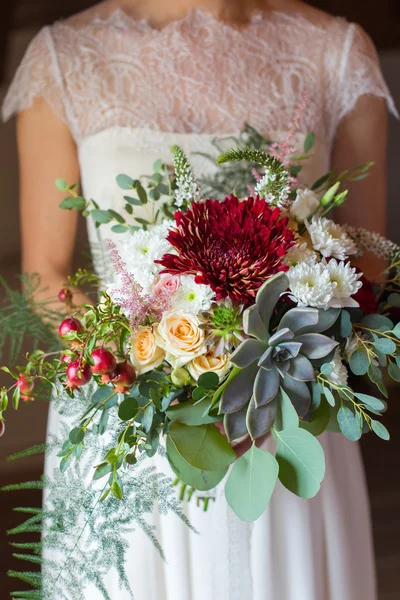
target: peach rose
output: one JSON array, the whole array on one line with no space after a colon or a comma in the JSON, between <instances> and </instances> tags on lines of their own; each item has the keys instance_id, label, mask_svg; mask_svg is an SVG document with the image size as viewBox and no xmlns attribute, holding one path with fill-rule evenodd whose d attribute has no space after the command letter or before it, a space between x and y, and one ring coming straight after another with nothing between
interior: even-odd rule
<instances>
[{"instance_id":1,"label":"peach rose","mask_svg":"<svg viewBox=\"0 0 400 600\"><path fill-rule=\"evenodd\" d=\"M138 374L142 374L152 370L162 364L165 354L164 350L157 345L154 332L155 326L144 326L139 328L133 338L130 358Z\"/></svg>"},{"instance_id":2,"label":"peach rose","mask_svg":"<svg viewBox=\"0 0 400 600\"><path fill-rule=\"evenodd\" d=\"M231 366L228 353L217 357L216 357L212 351L195 358L188 364L188 369L192 377L197 381L201 374L212 371L217 374L221 380L226 373L230 370Z\"/></svg>"},{"instance_id":3,"label":"peach rose","mask_svg":"<svg viewBox=\"0 0 400 600\"><path fill-rule=\"evenodd\" d=\"M204 331L199 327L200 321L196 315L177 310L178 311L169 311L164 314L162 319L157 328L156 333L157 344L165 350L166 354L166 359L174 368L182 366L190 361L194 358L206 352L205 339Z\"/></svg>"},{"instance_id":4,"label":"peach rose","mask_svg":"<svg viewBox=\"0 0 400 600\"><path fill-rule=\"evenodd\" d=\"M157 296L170 296L174 295L180 286L180 280L179 276L166 273L162 273L155 279L154 290L154 294Z\"/></svg>"}]
</instances>

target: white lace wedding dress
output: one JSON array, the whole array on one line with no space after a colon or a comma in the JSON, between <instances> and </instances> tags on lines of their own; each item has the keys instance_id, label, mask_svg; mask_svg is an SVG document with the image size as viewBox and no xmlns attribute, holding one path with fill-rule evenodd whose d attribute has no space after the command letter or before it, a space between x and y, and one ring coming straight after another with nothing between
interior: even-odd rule
<instances>
[{"instance_id":1,"label":"white lace wedding dress","mask_svg":"<svg viewBox=\"0 0 400 600\"><path fill-rule=\"evenodd\" d=\"M341 19L326 18L315 24L298 15L280 13L256 14L246 27L238 28L219 21L199 9L159 31L146 22L134 20L120 10L110 12L108 1L73 19L44 28L32 42L12 84L3 109L5 118L30 106L36 97L43 97L70 128L78 148L84 194L106 208L119 208L123 199L114 177L123 172L135 178L152 172L152 164L159 157L170 163L170 145L178 144L187 152L215 152L211 142L216 135L237 135L246 122L274 140L286 132L305 89L309 97L298 140L300 148L308 131L315 132L316 144L312 158L305 165L302 178L310 183L329 169L331 149L339 122L354 108L361 95L370 94L386 98L391 109L395 110L371 43L360 28ZM254 525L240 522L228 508L221 489L205 514L193 501L184 508L199 535L190 531L175 515L161 516L156 511L149 517L168 559L163 563L148 537L140 529L126 536L129 545L127 572L136 600L376 600L374 562L367 496L359 447L335 433L321 435L328 471L320 493L310 501L299 499L278 484L268 509ZM131 594L119 588L118 577L114 569L104 580L110 599L127 600ZM57 433L72 418L60 415L54 407L50 411L49 434ZM75 597L96 600L102 597L91 583L86 589L77 591ZM198 172L210 172L210 162L198 157L191 158ZM97 245L100 239L92 224L88 222L90 242ZM52 455L47 459L47 473L57 467L59 459ZM162 471L169 471L166 461L160 456L153 460ZM119 236L104 229L99 231L103 239L113 235L118 245Z\"/></svg>"}]
</instances>

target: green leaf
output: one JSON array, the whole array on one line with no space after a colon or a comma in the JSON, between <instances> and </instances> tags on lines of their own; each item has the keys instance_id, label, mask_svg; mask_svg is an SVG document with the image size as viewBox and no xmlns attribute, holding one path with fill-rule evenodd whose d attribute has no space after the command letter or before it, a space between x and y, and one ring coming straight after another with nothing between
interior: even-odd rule
<instances>
[{"instance_id":1,"label":"green leaf","mask_svg":"<svg viewBox=\"0 0 400 600\"><path fill-rule=\"evenodd\" d=\"M393 335L395 335L399 340L400 338L400 321L394 328L392 331Z\"/></svg>"},{"instance_id":2,"label":"green leaf","mask_svg":"<svg viewBox=\"0 0 400 600\"><path fill-rule=\"evenodd\" d=\"M320 371L322 375L329 376L332 372L334 367L333 363L325 363L320 367Z\"/></svg>"},{"instance_id":3,"label":"green leaf","mask_svg":"<svg viewBox=\"0 0 400 600\"><path fill-rule=\"evenodd\" d=\"M155 161L153 165L153 170L155 173L159 173L159 172L162 168L162 166L163 164L161 159L159 159Z\"/></svg>"},{"instance_id":4,"label":"green leaf","mask_svg":"<svg viewBox=\"0 0 400 600\"><path fill-rule=\"evenodd\" d=\"M136 198L128 196L124 196L124 198L129 204L137 206L141 206L142 204L140 200Z\"/></svg>"},{"instance_id":5,"label":"green leaf","mask_svg":"<svg viewBox=\"0 0 400 600\"><path fill-rule=\"evenodd\" d=\"M365 394L361 393L354 393L355 397L360 400L363 404L376 410L383 411L386 409L386 403L381 400L370 395Z\"/></svg>"},{"instance_id":6,"label":"green leaf","mask_svg":"<svg viewBox=\"0 0 400 600\"><path fill-rule=\"evenodd\" d=\"M68 184L65 180L61 179L56 179L55 184L58 189L59 190L63 192L67 191L69 188Z\"/></svg>"},{"instance_id":7,"label":"green leaf","mask_svg":"<svg viewBox=\"0 0 400 600\"><path fill-rule=\"evenodd\" d=\"M318 492L325 473L325 459L322 447L316 438L307 431L303 429L298 428L296 429L290 429L279 432L273 429L273 434L277 441L277 450L276 455L279 465L279 479L285 487L297 495L303 498L310 498L316 495Z\"/></svg>"},{"instance_id":8,"label":"green leaf","mask_svg":"<svg viewBox=\"0 0 400 600\"><path fill-rule=\"evenodd\" d=\"M330 408L328 402L322 402L319 406L313 413L311 419L308 421L300 420L300 427L304 429L316 437L322 434L326 429L328 425L330 418Z\"/></svg>"},{"instance_id":9,"label":"green leaf","mask_svg":"<svg viewBox=\"0 0 400 600\"><path fill-rule=\"evenodd\" d=\"M225 493L226 499L230 507L242 521L251 522L257 520L264 512L269 502L276 484L279 469L278 464L274 456L267 452L258 448L253 444L251 448L240 458L235 462L225 486Z\"/></svg>"},{"instance_id":10,"label":"green leaf","mask_svg":"<svg viewBox=\"0 0 400 600\"><path fill-rule=\"evenodd\" d=\"M169 436L176 449L182 458L192 466L200 470L213 471L218 471L225 468L234 462L236 458L236 454L226 439L213 424L204 425L193 427L181 423L173 422L169 430Z\"/></svg>"},{"instance_id":11,"label":"green leaf","mask_svg":"<svg viewBox=\"0 0 400 600\"><path fill-rule=\"evenodd\" d=\"M280 387L280 393L278 399L277 411L275 423L275 428L280 431L286 429L291 429L295 428L299 426L299 419L296 411L287 393Z\"/></svg>"},{"instance_id":12,"label":"green leaf","mask_svg":"<svg viewBox=\"0 0 400 600\"><path fill-rule=\"evenodd\" d=\"M118 500L122 500L123 496L123 493L121 488L117 481L114 481L112 485L112 491L114 495Z\"/></svg>"},{"instance_id":13,"label":"green leaf","mask_svg":"<svg viewBox=\"0 0 400 600\"><path fill-rule=\"evenodd\" d=\"M372 363L369 366L368 371L368 375L370 379L373 383L378 383L378 382L382 381L383 378L381 370L377 366Z\"/></svg>"},{"instance_id":14,"label":"green leaf","mask_svg":"<svg viewBox=\"0 0 400 600\"><path fill-rule=\"evenodd\" d=\"M127 421L134 418L136 416L138 409L138 404L136 399L132 397L129 397L122 402L119 407L118 414L119 418L123 421Z\"/></svg>"},{"instance_id":15,"label":"green leaf","mask_svg":"<svg viewBox=\"0 0 400 600\"><path fill-rule=\"evenodd\" d=\"M150 430L152 425L155 412L155 405L151 404L146 408L141 421L142 427L147 434Z\"/></svg>"},{"instance_id":16,"label":"green leaf","mask_svg":"<svg viewBox=\"0 0 400 600\"><path fill-rule=\"evenodd\" d=\"M108 212L111 217L112 217L121 224L123 224L126 222L123 216L121 215L117 212L112 209L108 209Z\"/></svg>"},{"instance_id":17,"label":"green leaf","mask_svg":"<svg viewBox=\"0 0 400 600\"><path fill-rule=\"evenodd\" d=\"M311 412L315 410L320 406L321 402L321 391L323 386L317 382L311 382L311 392L312 400L310 408Z\"/></svg>"},{"instance_id":18,"label":"green leaf","mask_svg":"<svg viewBox=\"0 0 400 600\"><path fill-rule=\"evenodd\" d=\"M130 465L134 465L137 463L137 459L135 455L136 454L128 454L125 458L125 462Z\"/></svg>"},{"instance_id":19,"label":"green leaf","mask_svg":"<svg viewBox=\"0 0 400 600\"><path fill-rule=\"evenodd\" d=\"M400 307L400 294L398 293L391 293L388 298L387 300L388 304L392 306L393 307Z\"/></svg>"},{"instance_id":20,"label":"green leaf","mask_svg":"<svg viewBox=\"0 0 400 600\"><path fill-rule=\"evenodd\" d=\"M196 426L215 422L221 420L221 417L214 417L207 414L210 403L209 399L205 399L197 403L195 400L189 400L176 405L170 406L166 411L167 417L173 421L179 422L191 426Z\"/></svg>"},{"instance_id":21,"label":"green leaf","mask_svg":"<svg viewBox=\"0 0 400 600\"><path fill-rule=\"evenodd\" d=\"M386 441L390 440L390 435L388 431L384 425L378 421L374 420L371 420L371 425L372 429L377 436Z\"/></svg>"},{"instance_id":22,"label":"green leaf","mask_svg":"<svg viewBox=\"0 0 400 600\"><path fill-rule=\"evenodd\" d=\"M62 458L62 460L60 462L60 469L61 473L64 473L68 468L70 464L72 459L71 455L69 455Z\"/></svg>"},{"instance_id":23,"label":"green leaf","mask_svg":"<svg viewBox=\"0 0 400 600\"><path fill-rule=\"evenodd\" d=\"M310 132L307 136L304 143L304 153L308 153L311 150L314 145L315 141L315 134L312 132Z\"/></svg>"},{"instance_id":24,"label":"green leaf","mask_svg":"<svg viewBox=\"0 0 400 600\"><path fill-rule=\"evenodd\" d=\"M219 382L219 377L216 373L212 372L206 372L208 373L203 373L199 378L197 384L203 388L207 390L211 390L216 388L218 386Z\"/></svg>"},{"instance_id":25,"label":"green leaf","mask_svg":"<svg viewBox=\"0 0 400 600\"><path fill-rule=\"evenodd\" d=\"M360 439L362 432L360 428L355 415L349 407L342 405L337 414L337 419L341 430L345 437L351 441L356 441Z\"/></svg>"},{"instance_id":26,"label":"green leaf","mask_svg":"<svg viewBox=\"0 0 400 600\"><path fill-rule=\"evenodd\" d=\"M100 386L94 393L91 398L91 402L94 404L105 402L112 397L116 395L115 390L105 385L104 386Z\"/></svg>"},{"instance_id":27,"label":"green leaf","mask_svg":"<svg viewBox=\"0 0 400 600\"><path fill-rule=\"evenodd\" d=\"M374 347L380 352L384 354L394 354L396 351L396 345L394 341L386 338L379 338L379 339L373 342Z\"/></svg>"},{"instance_id":28,"label":"green leaf","mask_svg":"<svg viewBox=\"0 0 400 600\"><path fill-rule=\"evenodd\" d=\"M361 325L370 329L382 329L382 331L390 331L393 326L393 322L387 317L382 315L376 314L370 314L363 317L361 321Z\"/></svg>"},{"instance_id":29,"label":"green leaf","mask_svg":"<svg viewBox=\"0 0 400 600\"><path fill-rule=\"evenodd\" d=\"M69 434L69 441L74 445L78 444L82 442L84 438L85 432L83 429L79 428L74 428Z\"/></svg>"},{"instance_id":30,"label":"green leaf","mask_svg":"<svg viewBox=\"0 0 400 600\"><path fill-rule=\"evenodd\" d=\"M129 227L125 225L123 225L117 224L119 225L115 225L110 229L115 233L124 233L128 231Z\"/></svg>"},{"instance_id":31,"label":"green leaf","mask_svg":"<svg viewBox=\"0 0 400 600\"><path fill-rule=\"evenodd\" d=\"M366 354L362 351L358 349L351 356L349 363L350 368L353 373L358 376L361 376L366 374L368 370L369 366L369 360Z\"/></svg>"},{"instance_id":32,"label":"green leaf","mask_svg":"<svg viewBox=\"0 0 400 600\"><path fill-rule=\"evenodd\" d=\"M145 190L139 181L136 181L135 184L135 188L140 200L143 205L146 204L147 204L148 200L146 191Z\"/></svg>"},{"instance_id":33,"label":"green leaf","mask_svg":"<svg viewBox=\"0 0 400 600\"><path fill-rule=\"evenodd\" d=\"M113 471L113 464L106 462L104 462L97 466L93 475L93 480L98 480L109 474L109 473Z\"/></svg>"},{"instance_id":34,"label":"green leaf","mask_svg":"<svg viewBox=\"0 0 400 600\"><path fill-rule=\"evenodd\" d=\"M19 376L12 371L6 366L2 366L0 369L1 370L12 376L15 379L19 378L17 377Z\"/></svg>"},{"instance_id":35,"label":"green leaf","mask_svg":"<svg viewBox=\"0 0 400 600\"><path fill-rule=\"evenodd\" d=\"M121 189L128 190L133 188L134 186L134 180L130 177L126 175L123 174L119 174L116 179L117 184Z\"/></svg>"},{"instance_id":36,"label":"green leaf","mask_svg":"<svg viewBox=\"0 0 400 600\"><path fill-rule=\"evenodd\" d=\"M350 314L346 310L342 310L341 312L340 321L340 333L342 337L346 338L351 335L352 329L352 323L350 318Z\"/></svg>"},{"instance_id":37,"label":"green leaf","mask_svg":"<svg viewBox=\"0 0 400 600\"><path fill-rule=\"evenodd\" d=\"M319 179L312 185L311 190L316 190L319 188L328 181L332 173L333 172L329 172L323 176Z\"/></svg>"},{"instance_id":38,"label":"green leaf","mask_svg":"<svg viewBox=\"0 0 400 600\"><path fill-rule=\"evenodd\" d=\"M199 491L206 491L214 488L223 479L227 472L228 468L226 466L224 469L217 471L206 471L195 468L186 461L182 457L177 450L174 444L168 435L166 444L167 456L172 469L179 479L184 483Z\"/></svg>"},{"instance_id":39,"label":"green leaf","mask_svg":"<svg viewBox=\"0 0 400 600\"><path fill-rule=\"evenodd\" d=\"M391 378L398 382L400 382L400 368L397 364L392 362L393 363L390 363L388 368L388 372Z\"/></svg>"},{"instance_id":40,"label":"green leaf","mask_svg":"<svg viewBox=\"0 0 400 600\"><path fill-rule=\"evenodd\" d=\"M197 401L201 401L207 393L205 389L202 387L197 387L193 390L192 394L192 398L197 402Z\"/></svg>"},{"instance_id":41,"label":"green leaf","mask_svg":"<svg viewBox=\"0 0 400 600\"><path fill-rule=\"evenodd\" d=\"M325 397L329 404L333 407L335 406L336 402L335 398L332 392L328 387L324 386L323 391Z\"/></svg>"},{"instance_id":42,"label":"green leaf","mask_svg":"<svg viewBox=\"0 0 400 600\"><path fill-rule=\"evenodd\" d=\"M14 390L12 397L12 404L14 409L18 411L20 399L21 393L20 387L17 385Z\"/></svg>"},{"instance_id":43,"label":"green leaf","mask_svg":"<svg viewBox=\"0 0 400 600\"><path fill-rule=\"evenodd\" d=\"M85 209L87 204L85 199L82 197L67 197L61 202L59 206L61 209L70 210L76 210L80 211Z\"/></svg>"},{"instance_id":44,"label":"green leaf","mask_svg":"<svg viewBox=\"0 0 400 600\"><path fill-rule=\"evenodd\" d=\"M92 210L90 214L96 223L105 224L109 223L110 222L112 218L108 211L106 210Z\"/></svg>"}]
</instances>

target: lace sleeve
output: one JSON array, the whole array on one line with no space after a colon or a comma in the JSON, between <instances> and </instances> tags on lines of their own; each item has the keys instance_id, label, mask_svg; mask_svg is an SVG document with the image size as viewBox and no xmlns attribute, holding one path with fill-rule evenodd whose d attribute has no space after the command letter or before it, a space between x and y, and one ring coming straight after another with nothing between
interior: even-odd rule
<instances>
[{"instance_id":1,"label":"lace sleeve","mask_svg":"<svg viewBox=\"0 0 400 600\"><path fill-rule=\"evenodd\" d=\"M354 109L361 96L370 95L386 99L389 110L398 117L397 110L382 73L376 49L372 41L365 31L359 25L351 24L347 29L342 58L341 71L339 78L339 100L336 127L345 116Z\"/></svg>"},{"instance_id":2,"label":"lace sleeve","mask_svg":"<svg viewBox=\"0 0 400 600\"><path fill-rule=\"evenodd\" d=\"M17 71L6 96L2 109L3 120L7 120L13 115L30 107L36 98L43 98L60 118L67 121L62 78L58 65L50 28L45 26L31 42Z\"/></svg>"}]
</instances>

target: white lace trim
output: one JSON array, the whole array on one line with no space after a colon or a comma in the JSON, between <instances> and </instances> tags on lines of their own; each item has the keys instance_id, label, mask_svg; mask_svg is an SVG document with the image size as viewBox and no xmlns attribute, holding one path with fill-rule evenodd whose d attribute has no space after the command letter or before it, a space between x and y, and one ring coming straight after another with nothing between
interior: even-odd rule
<instances>
[{"instance_id":1,"label":"white lace trim","mask_svg":"<svg viewBox=\"0 0 400 600\"><path fill-rule=\"evenodd\" d=\"M370 94L386 98L390 109L396 114L395 106L382 76L374 46L361 28L342 19L330 19L327 23L315 24L301 16L282 13L255 13L247 25L240 27L219 21L207 12L198 9L158 30L144 19L136 20L120 9L104 16L96 7L81 16L43 28L31 43L13 81L3 106L3 118L8 119L13 113L30 107L36 98L43 97L68 125L77 142L113 126L150 129L174 133L222 134L240 130L247 121L263 133L287 128L305 90L309 91L309 99L302 124L302 132L313 130L321 142L330 144L341 119L354 108L361 95Z\"/></svg>"}]
</instances>

